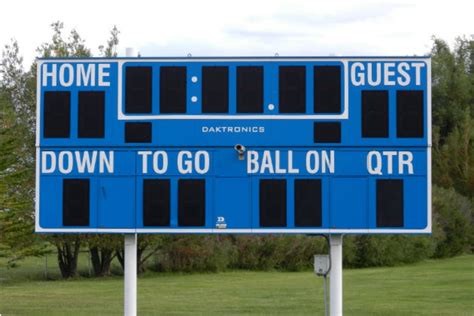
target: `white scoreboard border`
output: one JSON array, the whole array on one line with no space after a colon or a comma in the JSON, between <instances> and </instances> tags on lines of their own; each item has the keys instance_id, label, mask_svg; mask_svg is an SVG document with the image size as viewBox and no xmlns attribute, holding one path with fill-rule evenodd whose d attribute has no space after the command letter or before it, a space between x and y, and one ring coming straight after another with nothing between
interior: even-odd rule
<instances>
[{"instance_id":1,"label":"white scoreboard border","mask_svg":"<svg viewBox=\"0 0 474 316\"><path fill-rule=\"evenodd\" d=\"M39 144L40 134L40 121L41 65L48 60L37 60L37 86L36 93L37 97L36 120L36 166L35 189L35 232L40 233L162 233L217 233L221 234L242 233L254 233L258 234L273 233L292 234L290 233L309 234L396 234L402 233L411 234L418 234L431 233L432 229L432 164L431 159L432 133L431 66L431 58L415 58L424 61L427 65L427 136L428 140L427 157L427 226L422 229L295 229L194 229L168 228L158 228L148 229L144 228L130 229L78 228L42 228L39 223L40 187L40 148ZM293 61L311 62L318 61L336 61L343 62L345 69L345 92L344 113L337 115L306 115L290 116L286 119L348 119L348 61L405 61L411 58L357 58L289 58L267 59L263 58L257 59L246 58L212 59L144 59L143 62L221 62L278 61L284 62ZM138 120L161 119L161 116L126 116L122 113L121 104L121 70L123 63L130 61L139 62L139 59L71 59L54 59L54 62L72 62L76 63L93 61L100 62L119 62L119 95L118 100L119 120ZM165 119L229 119L230 116L201 115L169 115ZM231 119L284 119L288 116L272 115L233 115Z\"/></svg>"},{"instance_id":2,"label":"white scoreboard border","mask_svg":"<svg viewBox=\"0 0 474 316\"><path fill-rule=\"evenodd\" d=\"M303 59L279 58L277 62L313 62L317 61L330 62L342 62L344 66L344 111L340 114L297 115L264 114L254 115L201 115L203 114L195 115L127 115L123 113L122 104L122 92L123 64L131 61L138 62L135 60L118 60L118 119L123 120L173 120L177 119L184 120L211 120L215 119L220 120L291 120L318 119L326 119L330 120L339 119L348 119L349 77L348 60L344 59ZM202 63L207 62L266 62L275 61L275 59L246 59L238 58L232 59L195 59L185 60L179 59L173 60L147 59L140 62L165 62L169 63L186 62L198 62Z\"/></svg>"}]
</instances>

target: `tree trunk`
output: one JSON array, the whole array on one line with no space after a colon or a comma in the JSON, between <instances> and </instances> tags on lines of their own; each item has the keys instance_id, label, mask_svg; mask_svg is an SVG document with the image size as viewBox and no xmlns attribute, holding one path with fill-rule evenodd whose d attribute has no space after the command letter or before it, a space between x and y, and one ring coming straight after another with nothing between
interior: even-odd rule
<instances>
[{"instance_id":1,"label":"tree trunk","mask_svg":"<svg viewBox=\"0 0 474 316\"><path fill-rule=\"evenodd\" d=\"M71 241L60 241L56 243L58 254L58 262L60 270L62 277L66 279L77 276L77 264L80 247L80 239L76 238L75 240Z\"/></svg>"},{"instance_id":2,"label":"tree trunk","mask_svg":"<svg viewBox=\"0 0 474 316\"><path fill-rule=\"evenodd\" d=\"M114 257L115 257L113 249L103 247L99 247L95 246L90 248L91 260L94 272L94 276L100 277L103 276L110 275L110 269L111 263Z\"/></svg>"},{"instance_id":3,"label":"tree trunk","mask_svg":"<svg viewBox=\"0 0 474 316\"><path fill-rule=\"evenodd\" d=\"M117 249L115 253L118 260L121 266L123 271L125 271L124 264L124 248L120 248L122 249Z\"/></svg>"},{"instance_id":4,"label":"tree trunk","mask_svg":"<svg viewBox=\"0 0 474 316\"><path fill-rule=\"evenodd\" d=\"M139 274L145 271L145 263L149 258L152 255L143 256L144 251L148 248L148 243L138 241L137 252L137 273ZM123 271L125 271L124 267L125 263L125 257L124 248L121 248L116 250L115 254L121 266Z\"/></svg>"}]
</instances>

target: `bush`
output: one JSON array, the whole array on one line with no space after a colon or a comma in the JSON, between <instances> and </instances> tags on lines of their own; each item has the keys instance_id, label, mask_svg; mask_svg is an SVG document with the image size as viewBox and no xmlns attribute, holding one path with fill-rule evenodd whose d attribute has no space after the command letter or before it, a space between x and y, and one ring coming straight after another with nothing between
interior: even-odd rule
<instances>
[{"instance_id":1,"label":"bush","mask_svg":"<svg viewBox=\"0 0 474 316\"><path fill-rule=\"evenodd\" d=\"M327 253L325 245L325 240L322 238L298 235L293 235L282 238L280 248L281 254L280 261L277 268L287 271L298 271L306 269L311 269L313 265L313 255Z\"/></svg>"},{"instance_id":2,"label":"bush","mask_svg":"<svg viewBox=\"0 0 474 316\"><path fill-rule=\"evenodd\" d=\"M232 268L255 270L268 270L273 269L277 266L281 259L281 252L279 249L281 245L281 236L271 235L266 235L246 236L233 236L236 254L231 265Z\"/></svg>"},{"instance_id":3,"label":"bush","mask_svg":"<svg viewBox=\"0 0 474 316\"><path fill-rule=\"evenodd\" d=\"M360 268L378 266L392 266L405 263L413 263L430 257L433 252L433 243L430 236L396 235L361 235L357 236L353 236L344 239L344 243L349 245L343 251L349 248L349 252L344 258L344 263L345 267L351 267Z\"/></svg>"},{"instance_id":4,"label":"bush","mask_svg":"<svg viewBox=\"0 0 474 316\"><path fill-rule=\"evenodd\" d=\"M436 244L434 255L435 258L451 257L466 252L471 252L474 238L473 213L474 206L472 201L456 192L454 189L447 189L435 186L433 188L433 234Z\"/></svg>"},{"instance_id":5,"label":"bush","mask_svg":"<svg viewBox=\"0 0 474 316\"><path fill-rule=\"evenodd\" d=\"M155 260L156 264L154 269L158 271L189 272L205 272L203 271L215 272L225 270L228 266L233 256L233 247L228 236L202 235L174 235L172 236L167 236L163 244L163 248L157 254Z\"/></svg>"}]
</instances>

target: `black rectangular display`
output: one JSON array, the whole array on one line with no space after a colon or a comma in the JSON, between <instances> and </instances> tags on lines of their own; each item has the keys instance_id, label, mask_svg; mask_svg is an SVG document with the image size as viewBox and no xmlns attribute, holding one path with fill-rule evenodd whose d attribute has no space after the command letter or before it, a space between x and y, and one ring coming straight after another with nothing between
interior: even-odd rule
<instances>
[{"instance_id":1,"label":"black rectangular display","mask_svg":"<svg viewBox=\"0 0 474 316\"><path fill-rule=\"evenodd\" d=\"M90 184L89 179L63 179L63 202L62 200L63 208L63 226L89 226L90 208Z\"/></svg>"},{"instance_id":2,"label":"black rectangular display","mask_svg":"<svg viewBox=\"0 0 474 316\"><path fill-rule=\"evenodd\" d=\"M125 113L152 113L152 67L146 66L130 66L125 68Z\"/></svg>"},{"instance_id":3,"label":"black rectangular display","mask_svg":"<svg viewBox=\"0 0 474 316\"><path fill-rule=\"evenodd\" d=\"M170 226L170 179L143 179L143 226Z\"/></svg>"},{"instance_id":4,"label":"black rectangular display","mask_svg":"<svg viewBox=\"0 0 474 316\"><path fill-rule=\"evenodd\" d=\"M186 89L186 77L187 71L185 66L164 66L160 68L160 113L167 113L169 114L186 113L186 100L187 96Z\"/></svg>"},{"instance_id":5,"label":"black rectangular display","mask_svg":"<svg viewBox=\"0 0 474 316\"><path fill-rule=\"evenodd\" d=\"M279 66L279 113L306 113L306 66Z\"/></svg>"},{"instance_id":6,"label":"black rectangular display","mask_svg":"<svg viewBox=\"0 0 474 316\"><path fill-rule=\"evenodd\" d=\"M178 182L178 226L205 226L205 179L180 179Z\"/></svg>"},{"instance_id":7,"label":"black rectangular display","mask_svg":"<svg viewBox=\"0 0 474 316\"><path fill-rule=\"evenodd\" d=\"M263 66L239 66L237 69L237 113L263 113L263 98L264 94L263 77Z\"/></svg>"},{"instance_id":8,"label":"black rectangular display","mask_svg":"<svg viewBox=\"0 0 474 316\"><path fill-rule=\"evenodd\" d=\"M152 139L152 122L125 122L125 143L151 143Z\"/></svg>"},{"instance_id":9,"label":"black rectangular display","mask_svg":"<svg viewBox=\"0 0 474 316\"><path fill-rule=\"evenodd\" d=\"M321 179L296 179L294 185L295 225L299 227L320 227L322 224L322 194Z\"/></svg>"},{"instance_id":10,"label":"black rectangular display","mask_svg":"<svg viewBox=\"0 0 474 316\"><path fill-rule=\"evenodd\" d=\"M341 143L341 122L314 122L314 143Z\"/></svg>"},{"instance_id":11,"label":"black rectangular display","mask_svg":"<svg viewBox=\"0 0 474 316\"><path fill-rule=\"evenodd\" d=\"M376 183L376 219L377 227L403 227L404 223L404 197L403 180L399 179L379 179Z\"/></svg>"},{"instance_id":12,"label":"black rectangular display","mask_svg":"<svg viewBox=\"0 0 474 316\"><path fill-rule=\"evenodd\" d=\"M423 91L411 90L403 90L401 91L397 91L397 137L404 138L419 138L424 137L424 132L423 119L424 113L423 109L424 101Z\"/></svg>"},{"instance_id":13,"label":"black rectangular display","mask_svg":"<svg viewBox=\"0 0 474 316\"><path fill-rule=\"evenodd\" d=\"M78 118L78 138L103 138L104 136L105 103L105 92L101 91L79 91Z\"/></svg>"},{"instance_id":14,"label":"black rectangular display","mask_svg":"<svg viewBox=\"0 0 474 316\"><path fill-rule=\"evenodd\" d=\"M228 113L229 101L228 67L220 66L206 66L202 68L202 113Z\"/></svg>"},{"instance_id":15,"label":"black rectangular display","mask_svg":"<svg viewBox=\"0 0 474 316\"><path fill-rule=\"evenodd\" d=\"M286 203L287 199L286 180L282 179L262 179L260 182L259 201L260 215L260 227L286 227L287 223L286 217L287 209Z\"/></svg>"},{"instance_id":16,"label":"black rectangular display","mask_svg":"<svg viewBox=\"0 0 474 316\"><path fill-rule=\"evenodd\" d=\"M340 66L314 66L314 113L341 113L341 70Z\"/></svg>"},{"instance_id":17,"label":"black rectangular display","mask_svg":"<svg viewBox=\"0 0 474 316\"><path fill-rule=\"evenodd\" d=\"M70 135L70 91L44 91L43 114L43 138L68 138Z\"/></svg>"},{"instance_id":18,"label":"black rectangular display","mask_svg":"<svg viewBox=\"0 0 474 316\"><path fill-rule=\"evenodd\" d=\"M389 121L388 112L389 96L387 90L364 90L361 92L362 110L362 137L369 138L387 138L389 135Z\"/></svg>"}]
</instances>

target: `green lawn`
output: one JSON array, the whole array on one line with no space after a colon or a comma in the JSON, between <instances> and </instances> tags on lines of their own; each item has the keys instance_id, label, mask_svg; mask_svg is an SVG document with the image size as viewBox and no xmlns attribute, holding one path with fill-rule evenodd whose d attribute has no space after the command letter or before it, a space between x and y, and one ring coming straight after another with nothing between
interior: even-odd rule
<instances>
[{"instance_id":1,"label":"green lawn","mask_svg":"<svg viewBox=\"0 0 474 316\"><path fill-rule=\"evenodd\" d=\"M270 315L324 315L322 279L315 276L310 271L297 273L236 271L216 274L148 274L138 279L138 307L140 315L164 314L175 315L265 314ZM344 307L345 315L474 315L474 255L442 260L432 260L413 265L393 268L379 268L352 270L344 270ZM39 263L40 269L29 279L21 276L19 271L27 267L20 267L13 275L11 270L0 269L0 311L2 315L18 314L37 315L86 315L121 314L123 310L123 281L121 277L98 279L83 278L69 281L40 281L43 266ZM30 275L36 268L30 267Z\"/></svg>"}]
</instances>

